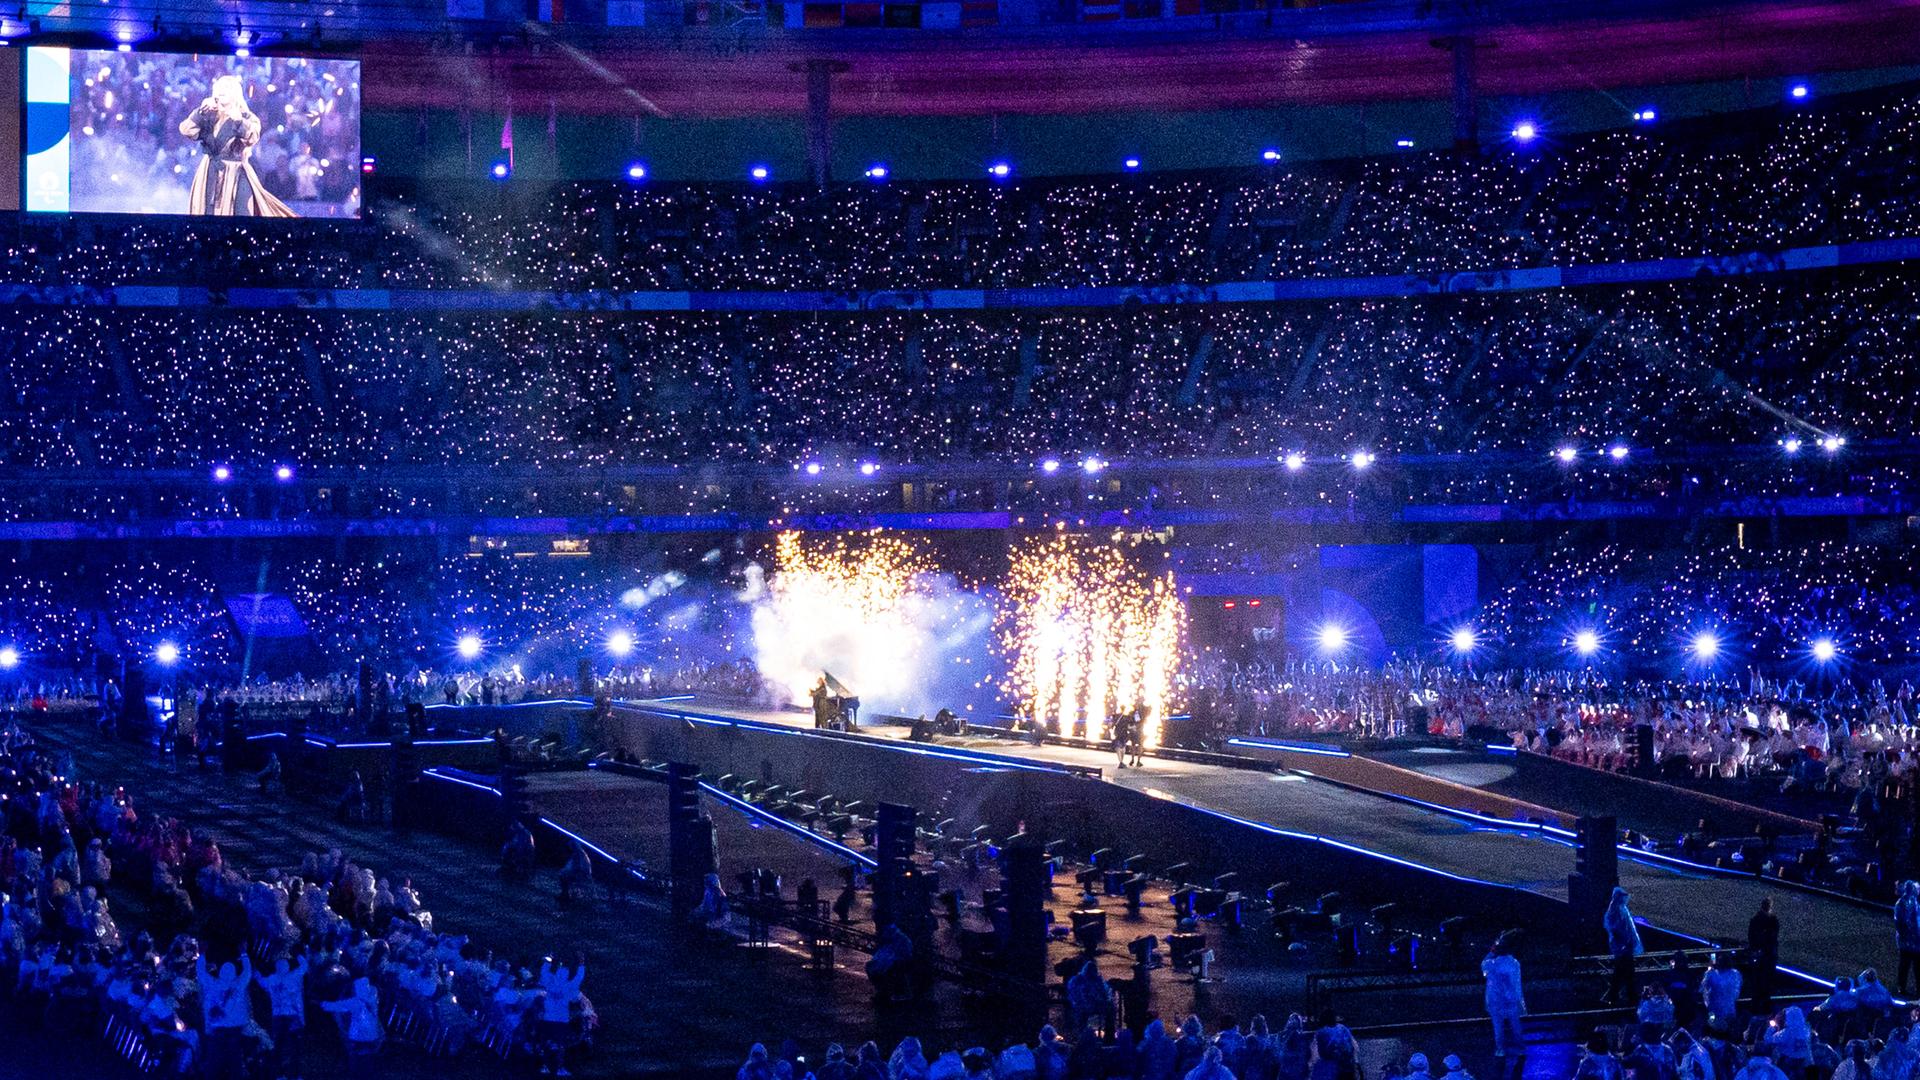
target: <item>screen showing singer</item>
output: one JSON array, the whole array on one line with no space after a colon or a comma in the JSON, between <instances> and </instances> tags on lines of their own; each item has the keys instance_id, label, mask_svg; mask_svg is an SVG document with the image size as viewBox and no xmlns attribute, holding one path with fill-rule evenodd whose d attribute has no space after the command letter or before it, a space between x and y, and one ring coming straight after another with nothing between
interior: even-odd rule
<instances>
[{"instance_id":1,"label":"screen showing singer","mask_svg":"<svg viewBox=\"0 0 1920 1080\"><path fill-rule=\"evenodd\" d=\"M32 47L27 53L27 209L42 211L257 217L356 217L360 207L359 61L300 57L248 57Z\"/></svg>"}]
</instances>

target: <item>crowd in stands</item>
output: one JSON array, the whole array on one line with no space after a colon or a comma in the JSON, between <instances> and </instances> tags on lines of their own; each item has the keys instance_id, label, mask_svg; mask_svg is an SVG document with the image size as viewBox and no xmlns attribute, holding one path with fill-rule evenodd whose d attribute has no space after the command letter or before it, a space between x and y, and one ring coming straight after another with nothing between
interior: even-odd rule
<instances>
[{"instance_id":1,"label":"crowd in stands","mask_svg":"<svg viewBox=\"0 0 1920 1080\"><path fill-rule=\"evenodd\" d=\"M4 836L0 836L0 989L13 1009L66 1036L98 1036L140 1068L221 1077L300 1075L303 1049L344 1056L358 1075L383 1048L405 1045L448 1058L481 1047L563 1072L569 1058L588 1052L598 1019L581 989L585 960L514 963L439 927L406 877L383 877L334 851L309 853L299 865L251 872L225 862L217 840L169 818L140 812L127 790L75 778L71 761L38 747L30 732L10 724L0 731L0 785L4 785ZM146 924L123 925L109 906L109 892L133 896Z\"/></svg>"}]
</instances>

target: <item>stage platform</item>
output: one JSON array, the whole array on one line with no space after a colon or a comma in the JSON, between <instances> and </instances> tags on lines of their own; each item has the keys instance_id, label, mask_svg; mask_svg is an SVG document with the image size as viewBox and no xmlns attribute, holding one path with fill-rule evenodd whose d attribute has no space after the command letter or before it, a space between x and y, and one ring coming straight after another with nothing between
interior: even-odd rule
<instances>
[{"instance_id":1,"label":"stage platform","mask_svg":"<svg viewBox=\"0 0 1920 1080\"><path fill-rule=\"evenodd\" d=\"M1509 887L1564 902L1574 858L1571 843L1536 828L1452 814L1313 778L1298 770L1281 772L1154 758L1141 768L1117 769L1111 753L1001 739L909 743L906 728L881 726L850 735L825 736L920 754L949 751L955 769L1070 769L1085 778L1193 808L1246 829L1314 839L1349 851L1470 882ZM1631 858L1622 850L1620 882L1632 892L1634 912L1651 925L1682 937L1719 943L1744 943L1747 923L1764 897L1771 897L1782 921L1782 966L1822 980L1872 967L1889 973L1897 966L1890 911L1875 905L1744 876L1736 876L1645 858ZM811 733L811 717L797 712L749 708L699 698L622 704L621 708L697 724L741 721L750 726Z\"/></svg>"}]
</instances>

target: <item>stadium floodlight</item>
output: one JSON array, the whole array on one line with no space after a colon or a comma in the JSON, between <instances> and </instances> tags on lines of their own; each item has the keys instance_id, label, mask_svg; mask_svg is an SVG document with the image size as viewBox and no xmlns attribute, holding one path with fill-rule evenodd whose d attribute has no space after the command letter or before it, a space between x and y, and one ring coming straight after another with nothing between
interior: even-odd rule
<instances>
[{"instance_id":1,"label":"stadium floodlight","mask_svg":"<svg viewBox=\"0 0 1920 1080\"><path fill-rule=\"evenodd\" d=\"M1630 455L1630 448L1623 444L1615 444L1610 446L1607 452L1609 458L1615 462L1623 461Z\"/></svg>"},{"instance_id":2,"label":"stadium floodlight","mask_svg":"<svg viewBox=\"0 0 1920 1080\"><path fill-rule=\"evenodd\" d=\"M614 656L623 657L631 653L635 646L634 634L621 628L610 633L606 643L607 651Z\"/></svg>"},{"instance_id":3,"label":"stadium floodlight","mask_svg":"<svg viewBox=\"0 0 1920 1080\"><path fill-rule=\"evenodd\" d=\"M1449 636L1449 643L1454 652L1461 655L1469 654L1477 648L1478 644L1477 632L1470 626L1461 626L1454 629Z\"/></svg>"},{"instance_id":4,"label":"stadium floodlight","mask_svg":"<svg viewBox=\"0 0 1920 1080\"><path fill-rule=\"evenodd\" d=\"M10 670L18 666L20 659L20 655L17 649L12 646L0 647L0 670Z\"/></svg>"},{"instance_id":5,"label":"stadium floodlight","mask_svg":"<svg viewBox=\"0 0 1920 1080\"><path fill-rule=\"evenodd\" d=\"M170 641L161 641L154 651L154 657L161 665L170 666L176 663L180 657L180 650L177 645Z\"/></svg>"},{"instance_id":6,"label":"stadium floodlight","mask_svg":"<svg viewBox=\"0 0 1920 1080\"><path fill-rule=\"evenodd\" d=\"M456 649L459 656L464 659L471 660L476 658L481 654L483 647L482 639L476 634L468 633L460 636L456 643Z\"/></svg>"},{"instance_id":7,"label":"stadium floodlight","mask_svg":"<svg viewBox=\"0 0 1920 1080\"><path fill-rule=\"evenodd\" d=\"M823 471L823 465L819 462L809 462L804 466L804 470L808 476L819 476Z\"/></svg>"},{"instance_id":8,"label":"stadium floodlight","mask_svg":"<svg viewBox=\"0 0 1920 1080\"><path fill-rule=\"evenodd\" d=\"M890 174L889 167L882 163L874 163L866 169L864 175L869 179L875 181L882 181L888 178Z\"/></svg>"},{"instance_id":9,"label":"stadium floodlight","mask_svg":"<svg viewBox=\"0 0 1920 1080\"><path fill-rule=\"evenodd\" d=\"M220 464L213 467L211 471L212 479L217 483L225 483L232 479L233 474L230 466L224 464Z\"/></svg>"},{"instance_id":10,"label":"stadium floodlight","mask_svg":"<svg viewBox=\"0 0 1920 1080\"><path fill-rule=\"evenodd\" d=\"M1302 470L1308 462L1303 452L1293 451L1284 455L1282 462L1288 470L1296 472Z\"/></svg>"},{"instance_id":11,"label":"stadium floodlight","mask_svg":"<svg viewBox=\"0 0 1920 1080\"><path fill-rule=\"evenodd\" d=\"M1048 474L1057 473L1061 466L1061 462L1057 459L1053 458L1047 458L1040 463L1041 472Z\"/></svg>"},{"instance_id":12,"label":"stadium floodlight","mask_svg":"<svg viewBox=\"0 0 1920 1080\"><path fill-rule=\"evenodd\" d=\"M1722 644L1718 636L1714 632L1702 630L1693 636L1690 643L1691 652L1696 659L1703 662L1712 660L1718 655Z\"/></svg>"},{"instance_id":13,"label":"stadium floodlight","mask_svg":"<svg viewBox=\"0 0 1920 1080\"><path fill-rule=\"evenodd\" d=\"M1080 463L1083 471L1090 475L1097 474L1107 468L1107 462L1097 457L1089 456Z\"/></svg>"},{"instance_id":14,"label":"stadium floodlight","mask_svg":"<svg viewBox=\"0 0 1920 1080\"><path fill-rule=\"evenodd\" d=\"M285 464L280 464L275 469L275 476L276 480L282 483L291 482L295 476L295 471L292 466Z\"/></svg>"},{"instance_id":15,"label":"stadium floodlight","mask_svg":"<svg viewBox=\"0 0 1920 1080\"><path fill-rule=\"evenodd\" d=\"M1788 96L1794 100L1806 100L1810 95L1810 87L1805 82L1792 84L1788 92Z\"/></svg>"},{"instance_id":16,"label":"stadium floodlight","mask_svg":"<svg viewBox=\"0 0 1920 1080\"><path fill-rule=\"evenodd\" d=\"M1571 464L1576 461L1579 455L1578 449L1572 446L1560 446L1553 453L1554 458L1562 464Z\"/></svg>"},{"instance_id":17,"label":"stadium floodlight","mask_svg":"<svg viewBox=\"0 0 1920 1080\"><path fill-rule=\"evenodd\" d=\"M1655 122L1658 118L1656 110L1653 107L1649 106L1637 111L1633 115L1633 119L1637 122L1645 124Z\"/></svg>"},{"instance_id":18,"label":"stadium floodlight","mask_svg":"<svg viewBox=\"0 0 1920 1080\"><path fill-rule=\"evenodd\" d=\"M637 182L646 179L649 174L645 163L636 161L629 164L625 170L625 174L628 180Z\"/></svg>"},{"instance_id":19,"label":"stadium floodlight","mask_svg":"<svg viewBox=\"0 0 1920 1080\"><path fill-rule=\"evenodd\" d=\"M1333 622L1327 622L1318 627L1314 633L1314 640L1321 653L1325 655L1334 655L1344 650L1350 642L1350 633L1345 627Z\"/></svg>"},{"instance_id":20,"label":"stadium floodlight","mask_svg":"<svg viewBox=\"0 0 1920 1080\"><path fill-rule=\"evenodd\" d=\"M1782 448L1785 453L1790 456L1798 454L1803 447L1803 441L1797 437L1788 437L1781 441Z\"/></svg>"},{"instance_id":21,"label":"stadium floodlight","mask_svg":"<svg viewBox=\"0 0 1920 1080\"><path fill-rule=\"evenodd\" d=\"M750 167L749 172L749 177L756 182L765 182L770 179L771 173L769 167L757 164Z\"/></svg>"},{"instance_id":22,"label":"stadium floodlight","mask_svg":"<svg viewBox=\"0 0 1920 1080\"><path fill-rule=\"evenodd\" d=\"M1843 436L1829 435L1822 438L1819 443L1822 450L1828 454L1834 454L1846 445L1846 440Z\"/></svg>"},{"instance_id":23,"label":"stadium floodlight","mask_svg":"<svg viewBox=\"0 0 1920 1080\"><path fill-rule=\"evenodd\" d=\"M1597 632L1591 629L1581 629L1574 634L1572 641L1573 648L1577 654L1583 657L1590 657L1600 650L1600 638Z\"/></svg>"},{"instance_id":24,"label":"stadium floodlight","mask_svg":"<svg viewBox=\"0 0 1920 1080\"><path fill-rule=\"evenodd\" d=\"M1003 161L991 163L987 169L988 175L997 180L1004 180L1010 177L1012 169L1010 163Z\"/></svg>"},{"instance_id":25,"label":"stadium floodlight","mask_svg":"<svg viewBox=\"0 0 1920 1080\"><path fill-rule=\"evenodd\" d=\"M864 462L859 465L859 470L862 475L870 477L876 474L879 468L878 464L873 462Z\"/></svg>"},{"instance_id":26,"label":"stadium floodlight","mask_svg":"<svg viewBox=\"0 0 1920 1080\"><path fill-rule=\"evenodd\" d=\"M1415 147L1415 141L1410 138L1400 138L1396 140L1396 147L1403 149L1411 149Z\"/></svg>"},{"instance_id":27,"label":"stadium floodlight","mask_svg":"<svg viewBox=\"0 0 1920 1080\"><path fill-rule=\"evenodd\" d=\"M1262 160L1267 163L1278 163L1282 158L1281 152L1276 149L1269 148L1262 152Z\"/></svg>"},{"instance_id":28,"label":"stadium floodlight","mask_svg":"<svg viewBox=\"0 0 1920 1080\"><path fill-rule=\"evenodd\" d=\"M1823 665L1832 662L1838 655L1837 645L1832 638L1823 636L1812 643L1810 651L1814 660Z\"/></svg>"},{"instance_id":29,"label":"stadium floodlight","mask_svg":"<svg viewBox=\"0 0 1920 1080\"><path fill-rule=\"evenodd\" d=\"M1364 471L1371 467L1377 460L1376 455L1369 451L1361 450L1353 453L1349 459L1352 466L1356 471Z\"/></svg>"},{"instance_id":30,"label":"stadium floodlight","mask_svg":"<svg viewBox=\"0 0 1920 1080\"><path fill-rule=\"evenodd\" d=\"M1140 159L1136 157L1128 157L1123 162L1123 169L1127 171L1137 171L1142 167L1142 163Z\"/></svg>"},{"instance_id":31,"label":"stadium floodlight","mask_svg":"<svg viewBox=\"0 0 1920 1080\"><path fill-rule=\"evenodd\" d=\"M496 161L491 165L490 174L496 180L503 181L509 179L511 174L511 166L506 161Z\"/></svg>"},{"instance_id":32,"label":"stadium floodlight","mask_svg":"<svg viewBox=\"0 0 1920 1080\"><path fill-rule=\"evenodd\" d=\"M1523 119L1515 124L1511 131L1511 135L1515 142L1524 144L1532 142L1539 135L1539 130L1535 121L1528 119Z\"/></svg>"}]
</instances>

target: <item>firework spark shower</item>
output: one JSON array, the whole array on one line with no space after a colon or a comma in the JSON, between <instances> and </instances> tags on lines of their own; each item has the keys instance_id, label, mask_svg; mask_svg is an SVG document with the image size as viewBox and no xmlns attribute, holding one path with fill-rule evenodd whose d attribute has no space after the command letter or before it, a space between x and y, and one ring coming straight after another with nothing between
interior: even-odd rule
<instances>
[{"instance_id":1,"label":"firework spark shower","mask_svg":"<svg viewBox=\"0 0 1920 1080\"><path fill-rule=\"evenodd\" d=\"M960 707L976 695L986 663L993 609L989 601L959 586L951 576L940 572L925 548L893 534L871 533L854 537L809 541L790 531L778 537L771 574L749 585L755 660L761 674L782 689L791 703L802 704L822 671L830 671L860 696L868 714L922 715L944 706Z\"/></svg>"},{"instance_id":2,"label":"firework spark shower","mask_svg":"<svg viewBox=\"0 0 1920 1080\"><path fill-rule=\"evenodd\" d=\"M998 617L999 645L1007 667L1004 690L1029 715L1039 721L1056 720L1063 734L1080 727L1091 740L1103 739L1110 714L1140 708L1144 714L1143 736L1147 746L1157 746L1182 653L1185 628L1184 606L1170 574L1150 574L1117 546L1063 534L1015 550L1004 603Z\"/></svg>"}]
</instances>

